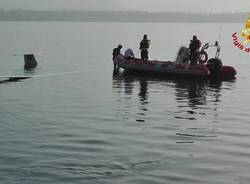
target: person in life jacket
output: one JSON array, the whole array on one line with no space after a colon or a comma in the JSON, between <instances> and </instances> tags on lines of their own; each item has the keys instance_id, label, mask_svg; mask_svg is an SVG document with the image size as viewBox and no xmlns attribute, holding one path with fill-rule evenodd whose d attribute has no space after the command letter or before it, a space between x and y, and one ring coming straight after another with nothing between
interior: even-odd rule
<instances>
[{"instance_id":1,"label":"person in life jacket","mask_svg":"<svg viewBox=\"0 0 250 184\"><path fill-rule=\"evenodd\" d=\"M113 54L113 58L114 70L119 69L119 66L117 69L116 63L115 65L114 59L116 56L121 54L122 45L119 44L118 47L114 48L113 51L112 56Z\"/></svg>"},{"instance_id":2,"label":"person in life jacket","mask_svg":"<svg viewBox=\"0 0 250 184\"><path fill-rule=\"evenodd\" d=\"M150 44L150 40L147 39L147 35L145 34L144 33L143 39L140 43L141 57L142 60L144 61L148 61L148 49Z\"/></svg>"},{"instance_id":3,"label":"person in life jacket","mask_svg":"<svg viewBox=\"0 0 250 184\"><path fill-rule=\"evenodd\" d=\"M193 40L190 40L189 49L191 54L190 59L190 64L192 65L197 64L197 62L200 46L201 48L201 42L202 41L198 40L196 35L194 35L193 38Z\"/></svg>"}]
</instances>

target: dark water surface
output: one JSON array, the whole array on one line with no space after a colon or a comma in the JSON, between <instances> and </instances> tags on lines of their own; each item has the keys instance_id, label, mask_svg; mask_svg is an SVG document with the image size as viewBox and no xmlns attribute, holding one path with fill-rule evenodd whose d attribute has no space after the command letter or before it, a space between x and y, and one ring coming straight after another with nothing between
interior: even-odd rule
<instances>
[{"instance_id":1,"label":"dark water surface","mask_svg":"<svg viewBox=\"0 0 250 184\"><path fill-rule=\"evenodd\" d=\"M250 55L233 47L231 34L242 29L245 25L237 24L117 24L93 23L1 23L0 43L1 75L32 75L37 77L20 81L0 84L0 183L23 183L27 184L58 183L98 183L102 184L119 183L160 184L171 183L242 184L249 183L250 161L250 108L249 81ZM217 40L221 26L222 30L220 39L222 50L221 58L225 64L235 66L238 72L237 79L214 84L203 81L168 79L120 74L113 75L112 70L111 51L120 42L126 47L131 47L136 52L143 33L148 33L152 43L150 53L152 59L173 59L179 46L186 43L195 32L204 42ZM34 72L23 72L23 53L34 52L40 65Z\"/></svg>"}]
</instances>

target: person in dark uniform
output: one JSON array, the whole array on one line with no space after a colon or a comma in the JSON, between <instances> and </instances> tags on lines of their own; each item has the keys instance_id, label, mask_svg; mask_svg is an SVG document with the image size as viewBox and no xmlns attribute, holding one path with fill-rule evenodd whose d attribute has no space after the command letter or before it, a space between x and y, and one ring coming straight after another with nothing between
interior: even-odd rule
<instances>
[{"instance_id":1,"label":"person in dark uniform","mask_svg":"<svg viewBox=\"0 0 250 184\"><path fill-rule=\"evenodd\" d=\"M193 37L193 40L190 40L189 49L191 53L190 58L190 64L193 65L197 64L197 59L199 50L201 46L201 41L197 39L197 37L195 34Z\"/></svg>"},{"instance_id":2,"label":"person in dark uniform","mask_svg":"<svg viewBox=\"0 0 250 184\"><path fill-rule=\"evenodd\" d=\"M113 51L112 56L113 54L113 58L114 70L118 70L117 69L119 70L119 66L118 68L114 61L114 59L116 56L121 54L122 45L119 44L118 47L114 48Z\"/></svg>"},{"instance_id":3,"label":"person in dark uniform","mask_svg":"<svg viewBox=\"0 0 250 184\"><path fill-rule=\"evenodd\" d=\"M145 34L144 33L143 39L140 43L141 56L141 60L146 61L148 61L148 49L150 44L150 40L147 39L147 35Z\"/></svg>"}]
</instances>

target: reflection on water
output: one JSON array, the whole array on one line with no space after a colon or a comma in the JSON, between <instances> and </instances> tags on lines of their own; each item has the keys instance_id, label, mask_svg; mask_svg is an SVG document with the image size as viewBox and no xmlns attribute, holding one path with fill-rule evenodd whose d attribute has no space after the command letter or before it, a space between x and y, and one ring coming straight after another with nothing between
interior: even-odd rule
<instances>
[{"instance_id":1,"label":"reflection on water","mask_svg":"<svg viewBox=\"0 0 250 184\"><path fill-rule=\"evenodd\" d=\"M131 96L133 92L134 82L133 78L125 77L124 80L124 93L129 96L130 94Z\"/></svg>"},{"instance_id":2,"label":"reflection on water","mask_svg":"<svg viewBox=\"0 0 250 184\"><path fill-rule=\"evenodd\" d=\"M200 108L202 106L206 106L207 104L207 96L213 95L212 96L214 97L213 101L215 101L219 102L219 98L221 95L221 86L222 82L220 81L213 82L209 81L193 80L175 80L175 86L176 94L175 92L176 97L176 101L180 103L180 104L185 103L192 109Z\"/></svg>"},{"instance_id":3,"label":"reflection on water","mask_svg":"<svg viewBox=\"0 0 250 184\"><path fill-rule=\"evenodd\" d=\"M138 114L146 116L146 111L155 105L150 104L150 100L151 96L162 98L161 101L168 105L166 98L171 98L175 99L176 107L173 107L173 109L177 109L174 113L174 118L179 119L197 120L198 116L206 115L206 111L211 110L216 112L220 102L222 81L211 81L186 79L169 79L158 77L149 77L138 74L133 74L125 72L119 72L121 73L113 72L113 90L118 94L124 94L126 97L126 99L131 99L137 97L139 104L139 110L145 111ZM157 99L153 99L154 102Z\"/></svg>"},{"instance_id":4,"label":"reflection on water","mask_svg":"<svg viewBox=\"0 0 250 184\"><path fill-rule=\"evenodd\" d=\"M175 82L175 86L176 94L175 92L176 97L176 101L180 103L186 103L186 100L188 100L187 104L192 108L194 108L199 105L205 105L206 103L206 96L205 85L204 81L177 81Z\"/></svg>"},{"instance_id":5,"label":"reflection on water","mask_svg":"<svg viewBox=\"0 0 250 184\"><path fill-rule=\"evenodd\" d=\"M146 79L144 78L143 78L139 80L140 86L140 90L138 95L140 99L142 105L144 105L148 103L148 83Z\"/></svg>"}]
</instances>

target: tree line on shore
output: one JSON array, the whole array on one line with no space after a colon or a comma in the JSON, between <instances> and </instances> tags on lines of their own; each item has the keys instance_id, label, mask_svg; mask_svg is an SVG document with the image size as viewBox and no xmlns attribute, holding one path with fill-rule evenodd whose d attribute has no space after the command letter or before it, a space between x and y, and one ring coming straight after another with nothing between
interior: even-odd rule
<instances>
[{"instance_id":1,"label":"tree line on shore","mask_svg":"<svg viewBox=\"0 0 250 184\"><path fill-rule=\"evenodd\" d=\"M0 21L66 21L99 22L209 22L245 22L250 14L244 12L240 13L197 13L175 12L154 12L132 11L98 11L76 10L60 10L56 11L36 10L24 10L20 9L12 10L8 10L0 9Z\"/></svg>"}]
</instances>

